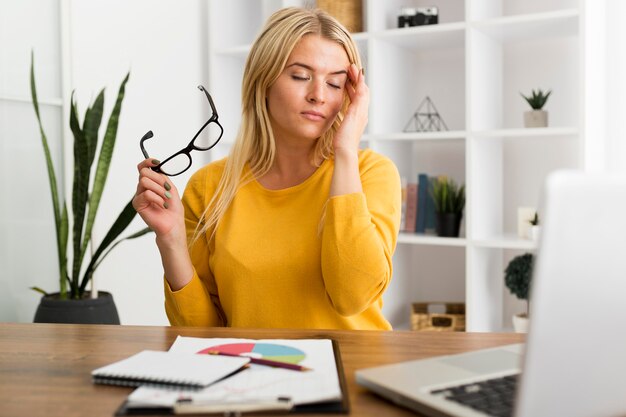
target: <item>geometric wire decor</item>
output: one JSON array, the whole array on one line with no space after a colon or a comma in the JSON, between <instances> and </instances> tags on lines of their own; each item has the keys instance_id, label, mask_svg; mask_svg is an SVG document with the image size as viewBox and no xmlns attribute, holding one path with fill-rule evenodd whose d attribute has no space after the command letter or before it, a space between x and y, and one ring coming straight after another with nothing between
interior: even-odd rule
<instances>
[{"instance_id":1,"label":"geometric wire decor","mask_svg":"<svg viewBox=\"0 0 626 417\"><path fill-rule=\"evenodd\" d=\"M411 118L407 123L403 131L406 132L423 132L447 130L449 129L442 118L439 114L434 104L430 98L427 95L414 113Z\"/></svg>"}]
</instances>

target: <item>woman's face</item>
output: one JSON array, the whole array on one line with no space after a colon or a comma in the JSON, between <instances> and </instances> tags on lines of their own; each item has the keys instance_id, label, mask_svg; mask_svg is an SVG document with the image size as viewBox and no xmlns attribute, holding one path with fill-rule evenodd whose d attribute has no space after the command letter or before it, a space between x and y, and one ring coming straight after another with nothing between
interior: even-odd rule
<instances>
[{"instance_id":1,"label":"woman's face","mask_svg":"<svg viewBox=\"0 0 626 417\"><path fill-rule=\"evenodd\" d=\"M347 71L350 64L347 54L341 45L317 35L305 35L296 45L288 59L285 67L276 82L269 88L267 97L269 113L274 135L278 143L302 143L303 138L306 142L314 141L330 128L343 104L345 84L347 79Z\"/></svg>"}]
</instances>

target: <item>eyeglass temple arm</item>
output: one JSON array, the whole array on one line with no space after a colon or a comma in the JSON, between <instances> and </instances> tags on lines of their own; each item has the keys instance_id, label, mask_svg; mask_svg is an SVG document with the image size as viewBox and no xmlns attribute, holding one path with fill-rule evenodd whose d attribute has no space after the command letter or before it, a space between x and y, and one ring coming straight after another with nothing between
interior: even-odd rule
<instances>
[{"instance_id":1,"label":"eyeglass temple arm","mask_svg":"<svg viewBox=\"0 0 626 417\"><path fill-rule=\"evenodd\" d=\"M198 89L204 92L208 100L212 110L213 115L211 117L197 132L194 136L190 142L191 143L195 142L194 141L207 126L212 122L216 122L220 127L221 129L221 125L215 120L218 118L218 114L211 96L210 95L202 85L198 85Z\"/></svg>"},{"instance_id":2,"label":"eyeglass temple arm","mask_svg":"<svg viewBox=\"0 0 626 417\"><path fill-rule=\"evenodd\" d=\"M218 117L218 114L215 106L211 96L210 95L202 85L199 85L198 88L199 89L204 92L208 100L211 107L212 111L216 118Z\"/></svg>"},{"instance_id":3,"label":"eyeglass temple arm","mask_svg":"<svg viewBox=\"0 0 626 417\"><path fill-rule=\"evenodd\" d=\"M151 130L144 134L143 136L140 140L140 148L142 152L142 153L146 159L149 158L149 155L146 150L144 146L144 142L148 139L152 138L154 136L152 131Z\"/></svg>"}]
</instances>

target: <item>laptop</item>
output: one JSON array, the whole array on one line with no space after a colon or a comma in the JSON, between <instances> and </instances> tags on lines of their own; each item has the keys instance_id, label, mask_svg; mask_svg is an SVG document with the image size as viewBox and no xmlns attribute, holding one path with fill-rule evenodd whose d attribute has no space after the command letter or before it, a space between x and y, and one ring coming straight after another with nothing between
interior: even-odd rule
<instances>
[{"instance_id":1,"label":"laptop","mask_svg":"<svg viewBox=\"0 0 626 417\"><path fill-rule=\"evenodd\" d=\"M544 193L543 226L533 273L529 330L525 345L511 345L461 354L438 357L358 370L355 375L357 383L390 400L426 416L502 416L531 417L554 416L583 417L626 416L626 177L568 171L559 171L547 177Z\"/></svg>"}]
</instances>

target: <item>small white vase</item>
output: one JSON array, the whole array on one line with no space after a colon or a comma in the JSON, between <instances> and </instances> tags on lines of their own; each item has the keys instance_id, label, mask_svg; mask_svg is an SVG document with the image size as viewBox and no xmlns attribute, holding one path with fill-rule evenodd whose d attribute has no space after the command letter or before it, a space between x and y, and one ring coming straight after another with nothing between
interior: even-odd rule
<instances>
[{"instance_id":1,"label":"small white vase","mask_svg":"<svg viewBox=\"0 0 626 417\"><path fill-rule=\"evenodd\" d=\"M548 125L548 115L547 111L541 110L533 110L524 112L524 126L528 128L547 127Z\"/></svg>"},{"instance_id":2,"label":"small white vase","mask_svg":"<svg viewBox=\"0 0 626 417\"><path fill-rule=\"evenodd\" d=\"M529 321L527 316L524 312L524 314L517 314L513 316L513 325L515 332L520 333L527 333L528 329L528 323Z\"/></svg>"},{"instance_id":3,"label":"small white vase","mask_svg":"<svg viewBox=\"0 0 626 417\"><path fill-rule=\"evenodd\" d=\"M538 225L531 225L528 229L528 238L534 241L538 241L540 233L540 226Z\"/></svg>"}]
</instances>

